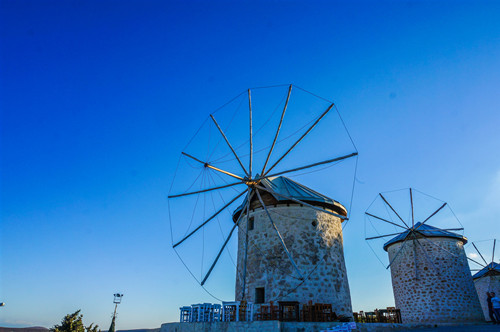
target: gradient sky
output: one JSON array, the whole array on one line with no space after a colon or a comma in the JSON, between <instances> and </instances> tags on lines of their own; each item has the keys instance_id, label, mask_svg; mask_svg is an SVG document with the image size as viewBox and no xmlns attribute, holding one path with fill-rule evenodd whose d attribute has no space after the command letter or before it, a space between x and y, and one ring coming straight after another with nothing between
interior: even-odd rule
<instances>
[{"instance_id":1,"label":"gradient sky","mask_svg":"<svg viewBox=\"0 0 500 332\"><path fill-rule=\"evenodd\" d=\"M0 310L0 326L53 326L66 314L82 308L85 323L95 322L107 330L112 312L112 293L118 290L125 294L119 310L117 329L154 328L178 318L178 306L213 300L194 281L171 250L166 197L181 149L210 112L248 87L293 83L335 101L361 153L351 219L344 231L345 256L354 310L369 310L394 304L389 274L376 259L363 239L364 211L379 192L411 186L448 202L463 224L470 240L500 238L500 101L500 6L499 2L411 1L378 2L276 1L268 2L72 1L0 1L1 221L1 273L0 300L8 304Z\"/></svg>"}]
</instances>

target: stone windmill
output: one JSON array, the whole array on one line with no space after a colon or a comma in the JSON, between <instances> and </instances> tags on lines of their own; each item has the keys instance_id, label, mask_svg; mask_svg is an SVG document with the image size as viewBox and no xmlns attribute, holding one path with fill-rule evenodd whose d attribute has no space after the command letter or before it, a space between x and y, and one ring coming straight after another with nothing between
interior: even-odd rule
<instances>
[{"instance_id":1,"label":"stone windmill","mask_svg":"<svg viewBox=\"0 0 500 332\"><path fill-rule=\"evenodd\" d=\"M214 212L206 216L193 228L177 239L173 239L173 246L175 250L183 246L226 211L231 211L232 224L221 245L199 280L202 287L208 281L234 233L238 233L235 299L260 303L282 300L292 300L305 304L309 301L333 304L332 309L338 314L352 316L351 302L343 253L342 224L348 217L348 211L342 204L288 178L300 172L327 167L358 156L354 143L345 153L332 155L333 145L322 140L312 147L318 150L325 149L331 157L308 149L299 160L290 157L306 140L319 123L325 120L330 111L336 109L332 102L328 102L316 117L307 122L304 118L310 107L302 103L298 119L302 122L297 138L287 142L287 136L280 140L283 122L292 90L291 84L288 88L285 102L281 109L279 120L272 126L272 138L264 143L264 148L253 151L254 134L251 90L248 90L248 133L243 144L232 144L225 131L212 114L208 122L214 125L228 154L234 161L234 170L229 170L212 162L192 153L182 152L182 157L208 171L233 181L194 190L189 190L169 196L170 200L241 187L235 194L224 200ZM265 152L259 162L254 161L255 151ZM280 151L277 147L280 142L288 144ZM245 151L237 152L240 146L245 146ZM233 135L243 135L241 131L235 131ZM336 132L331 128L325 128L330 132ZM339 116L344 131L348 134ZM296 164L288 164L291 159ZM242 156L247 156L246 162ZM280 154L274 158L273 154Z\"/></svg>"},{"instance_id":2,"label":"stone windmill","mask_svg":"<svg viewBox=\"0 0 500 332\"><path fill-rule=\"evenodd\" d=\"M402 231L395 233L365 238L369 241L394 236L383 245L383 249L388 252L389 262L387 269L391 269L392 283L396 307L400 309L403 323L427 322L431 323L472 322L482 320L482 314L479 302L470 273L466 254L463 247L468 240L463 236L453 232L464 228L454 228L440 229L427 223L448 205L444 202L440 207L421 221L416 221L413 205L414 191L410 188L407 195L411 208L411 216L410 220L404 220L382 193L377 197L386 205L390 214L396 216L398 220L394 221L389 217L382 217L369 212L365 212L369 218L391 224Z\"/></svg>"},{"instance_id":3,"label":"stone windmill","mask_svg":"<svg viewBox=\"0 0 500 332\"><path fill-rule=\"evenodd\" d=\"M276 177L262 180L250 202L249 212L243 205L236 209L232 217L235 222L244 214L248 213L249 218L243 217L238 236L238 275L246 276L246 279L237 278L235 298L239 300L245 299L255 303L267 303L273 300L294 301L305 304L311 301L315 303L330 303L337 314L351 316L352 312L349 288L343 252L342 223L347 217L347 209L338 202L285 177ZM309 271L309 275L304 275L304 271ZM287 250L283 250L282 243Z\"/></svg>"},{"instance_id":4,"label":"stone windmill","mask_svg":"<svg viewBox=\"0 0 500 332\"><path fill-rule=\"evenodd\" d=\"M473 259L469 258L473 262L483 268L480 269L471 269L471 271L476 271L476 273L472 276L486 321L490 321L490 319L487 301L487 292L493 292L500 296L500 264L494 262L495 256L496 238L493 242L491 261L487 262L482 253L478 249L475 243L471 243L485 264L483 264Z\"/></svg>"}]
</instances>

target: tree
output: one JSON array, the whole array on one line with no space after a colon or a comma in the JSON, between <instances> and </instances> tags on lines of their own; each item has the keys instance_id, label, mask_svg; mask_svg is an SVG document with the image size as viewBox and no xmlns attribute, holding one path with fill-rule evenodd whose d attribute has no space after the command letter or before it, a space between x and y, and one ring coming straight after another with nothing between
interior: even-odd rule
<instances>
[{"instance_id":1,"label":"tree","mask_svg":"<svg viewBox=\"0 0 500 332\"><path fill-rule=\"evenodd\" d=\"M71 314L66 315L62 320L60 325L56 325L49 330L52 332L101 332L97 325L91 324L87 327L83 325L83 315L79 312L82 310L78 310Z\"/></svg>"}]
</instances>

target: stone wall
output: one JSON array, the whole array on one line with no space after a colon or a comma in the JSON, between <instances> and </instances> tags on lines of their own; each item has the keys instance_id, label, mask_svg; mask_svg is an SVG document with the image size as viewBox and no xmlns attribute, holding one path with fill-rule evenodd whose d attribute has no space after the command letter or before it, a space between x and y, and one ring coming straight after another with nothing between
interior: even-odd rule
<instances>
[{"instance_id":1,"label":"stone wall","mask_svg":"<svg viewBox=\"0 0 500 332\"><path fill-rule=\"evenodd\" d=\"M491 321L489 315L486 292L495 292L497 296L500 296L500 275L494 275L490 276L485 276L474 280L474 284L480 301L484 316L487 321Z\"/></svg>"},{"instance_id":2,"label":"stone wall","mask_svg":"<svg viewBox=\"0 0 500 332\"><path fill-rule=\"evenodd\" d=\"M405 243L403 248L391 266L391 275L396 307L400 309L403 323L423 322L448 323L480 321L484 320L478 297L471 276L462 241L450 238L435 237L416 240L408 239ZM389 260L392 261L403 244L401 241L388 247Z\"/></svg>"},{"instance_id":3,"label":"stone wall","mask_svg":"<svg viewBox=\"0 0 500 332\"><path fill-rule=\"evenodd\" d=\"M315 303L332 303L335 313L352 317L352 311L350 294L343 252L343 245L341 219L320 211L303 206L290 204L267 207L290 252L302 275L306 277L303 282L288 258L268 217L263 208L259 208L250 211L250 217L254 217L254 229L248 232L248 253L246 277L246 301L255 302L255 288L264 287L265 291L265 302L290 301L299 301L302 305L311 301ZM246 216L243 215L238 232L238 261L235 298L241 301L243 282L243 264L245 253Z\"/></svg>"}]
</instances>

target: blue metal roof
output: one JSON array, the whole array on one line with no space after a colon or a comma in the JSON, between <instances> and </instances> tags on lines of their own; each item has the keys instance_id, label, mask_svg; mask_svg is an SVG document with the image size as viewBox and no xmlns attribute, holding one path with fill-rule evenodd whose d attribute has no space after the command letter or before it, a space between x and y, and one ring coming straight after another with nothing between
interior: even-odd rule
<instances>
[{"instance_id":1,"label":"blue metal roof","mask_svg":"<svg viewBox=\"0 0 500 332\"><path fill-rule=\"evenodd\" d=\"M414 225L414 229L419 228L415 232L424 237L441 237L456 238L462 240L463 244L467 243L467 238L461 235L452 232L446 231L426 224L420 225L423 223L419 222ZM384 244L383 248L387 251L387 248L391 245L395 243L404 241L411 233L411 229L408 229L390 240Z\"/></svg>"},{"instance_id":2,"label":"blue metal roof","mask_svg":"<svg viewBox=\"0 0 500 332\"><path fill-rule=\"evenodd\" d=\"M347 211L343 205L336 201L305 186L283 176L273 177L262 179L259 184L264 187L271 190L277 194L270 194L279 202L293 202L284 197L277 195L278 194L287 196L313 205L317 205L341 211L341 214L347 215ZM233 212L233 217L238 214L246 204L247 199L246 196L241 205Z\"/></svg>"},{"instance_id":3,"label":"blue metal roof","mask_svg":"<svg viewBox=\"0 0 500 332\"><path fill-rule=\"evenodd\" d=\"M492 271L496 274L500 274L500 264L492 262L479 271L473 275L473 279L477 279L482 277L486 275L487 273Z\"/></svg>"}]
</instances>

